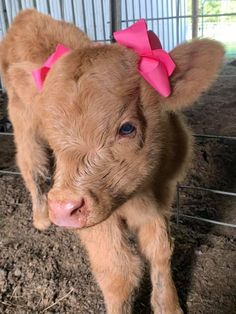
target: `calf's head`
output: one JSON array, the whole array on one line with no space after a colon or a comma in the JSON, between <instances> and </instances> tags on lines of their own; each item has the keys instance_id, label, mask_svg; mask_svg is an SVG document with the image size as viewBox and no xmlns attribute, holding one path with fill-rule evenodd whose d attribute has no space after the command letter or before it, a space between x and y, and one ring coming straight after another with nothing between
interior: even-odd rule
<instances>
[{"instance_id":1,"label":"calf's head","mask_svg":"<svg viewBox=\"0 0 236 314\"><path fill-rule=\"evenodd\" d=\"M51 221L60 226L79 228L91 226L105 219L119 206L141 189L145 189L151 183L153 175L159 164L159 157L166 146L165 139L169 131L167 121L168 111L175 111L195 101L202 91L208 88L217 71L223 56L223 50L221 45L213 41L205 40L197 40L178 46L170 54L176 65L176 69L171 79L172 93L167 99L161 96L138 75L137 67L138 57L130 50L115 44L72 51L58 60L50 71L44 83L42 91L38 92L34 84L31 71L39 66L29 63L15 64L9 70L8 76L15 91L24 103L34 110L40 125L41 136L45 138L53 152L55 157L55 170L52 187L48 194L49 210Z\"/></svg>"}]
</instances>

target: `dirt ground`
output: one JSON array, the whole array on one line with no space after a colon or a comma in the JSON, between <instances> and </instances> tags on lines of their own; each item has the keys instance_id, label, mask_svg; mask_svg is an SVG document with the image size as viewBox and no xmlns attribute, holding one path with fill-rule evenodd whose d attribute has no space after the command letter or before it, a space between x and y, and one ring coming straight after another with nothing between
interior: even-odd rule
<instances>
[{"instance_id":1,"label":"dirt ground","mask_svg":"<svg viewBox=\"0 0 236 314\"><path fill-rule=\"evenodd\" d=\"M40 232L34 229L32 225L30 198L19 176L0 175L0 313L12 314L37 313L63 313L70 314L105 313L104 305L101 293L92 276L86 255L77 237L73 232L54 227L45 232ZM187 313L192 314L198 313L211 314L236 314L236 229L228 227L219 227L194 220L180 218L180 224L177 228L175 216L172 217L172 234L175 239L175 247L172 265L174 277L182 306ZM212 89L201 97L200 101L184 113L194 132L199 133L236 136L236 67L227 61L219 78ZM236 142L232 140L217 140L196 138L195 155L192 166L184 183L193 186L201 186L235 192L236 166ZM180 201L181 213L229 222L236 223L236 215L235 200L231 197L212 194L202 192L182 191ZM0 136L0 170L14 170L14 147L10 137ZM150 282L146 272L133 309L135 314L143 314L150 313L149 299L150 293Z\"/></svg>"}]
</instances>

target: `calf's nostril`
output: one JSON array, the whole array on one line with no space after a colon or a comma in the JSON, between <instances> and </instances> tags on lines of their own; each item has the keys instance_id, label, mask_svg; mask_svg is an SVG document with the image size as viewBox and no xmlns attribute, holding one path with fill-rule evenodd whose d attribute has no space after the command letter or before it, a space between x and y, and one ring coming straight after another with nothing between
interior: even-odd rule
<instances>
[{"instance_id":1,"label":"calf's nostril","mask_svg":"<svg viewBox=\"0 0 236 314\"><path fill-rule=\"evenodd\" d=\"M77 213L82 213L82 209L85 204L84 200L83 198L79 206L77 206L71 211L70 216L72 216Z\"/></svg>"},{"instance_id":2,"label":"calf's nostril","mask_svg":"<svg viewBox=\"0 0 236 314\"><path fill-rule=\"evenodd\" d=\"M80 207L79 209L78 207L74 209L70 214L70 216L72 216L78 212L81 213Z\"/></svg>"}]
</instances>

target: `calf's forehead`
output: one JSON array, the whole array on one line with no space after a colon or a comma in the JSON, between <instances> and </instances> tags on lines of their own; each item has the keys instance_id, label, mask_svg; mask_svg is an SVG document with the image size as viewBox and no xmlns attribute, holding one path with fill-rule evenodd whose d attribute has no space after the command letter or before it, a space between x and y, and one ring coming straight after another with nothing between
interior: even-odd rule
<instances>
[{"instance_id":1,"label":"calf's forehead","mask_svg":"<svg viewBox=\"0 0 236 314\"><path fill-rule=\"evenodd\" d=\"M114 77L113 73L102 74L98 73L88 73L81 78L78 82L76 101L73 105L79 107L82 113L91 115L95 114L99 115L112 116L122 115L126 110L129 111L133 108L133 103L137 100L139 93L138 83L138 79L136 75L132 77L125 76L118 78Z\"/></svg>"},{"instance_id":2,"label":"calf's forehead","mask_svg":"<svg viewBox=\"0 0 236 314\"><path fill-rule=\"evenodd\" d=\"M97 55L93 56L89 59L89 52L81 56L80 52L74 52L63 58L57 62L50 72L45 83L44 95L45 107L48 116L60 124L65 128L82 127L89 124L95 127L106 127L113 126L119 118L126 114L130 116L135 109L135 104L138 98L140 77L137 70L136 58L131 54L122 48L117 47L110 49L106 47ZM95 49L92 49L93 54Z\"/></svg>"},{"instance_id":3,"label":"calf's forehead","mask_svg":"<svg viewBox=\"0 0 236 314\"><path fill-rule=\"evenodd\" d=\"M137 85L137 80L133 85L133 89L127 88L123 81L117 82L116 86L113 84L108 85L109 76L104 81L97 79L101 76L86 75L76 82L72 80L63 85L52 95L48 105L45 106L47 114L47 126L50 143L54 143L59 149L71 146L81 148L82 144L84 151L103 145L109 140L114 141L118 129L121 123L125 121L131 120L136 116L138 96Z\"/></svg>"},{"instance_id":4,"label":"calf's forehead","mask_svg":"<svg viewBox=\"0 0 236 314\"><path fill-rule=\"evenodd\" d=\"M113 72L106 70L105 65L100 69L92 68L81 76L77 81L72 77L68 79L67 75L61 74L59 78L57 74L49 79L53 82L47 87L44 97L45 109L48 105L50 110L54 105L54 109L60 109L65 110L74 114L76 110L78 114L93 114L93 113L109 115L112 113L114 115L118 114L126 108L128 108L128 104L137 99L139 92L139 77L136 71L125 73L118 73L118 70L114 68ZM53 114L54 112L53 108L49 111Z\"/></svg>"}]
</instances>

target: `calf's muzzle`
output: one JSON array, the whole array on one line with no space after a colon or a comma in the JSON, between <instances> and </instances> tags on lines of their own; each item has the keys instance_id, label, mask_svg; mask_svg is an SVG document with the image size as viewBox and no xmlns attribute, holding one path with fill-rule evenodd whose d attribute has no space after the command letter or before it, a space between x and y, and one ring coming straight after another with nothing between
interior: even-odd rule
<instances>
[{"instance_id":1,"label":"calf's muzzle","mask_svg":"<svg viewBox=\"0 0 236 314\"><path fill-rule=\"evenodd\" d=\"M86 203L86 199L82 197L78 197L77 201L73 200L64 200L48 199L49 215L51 221L56 225L61 227L74 228L82 228L86 226L87 218L89 214L88 204Z\"/></svg>"}]
</instances>

